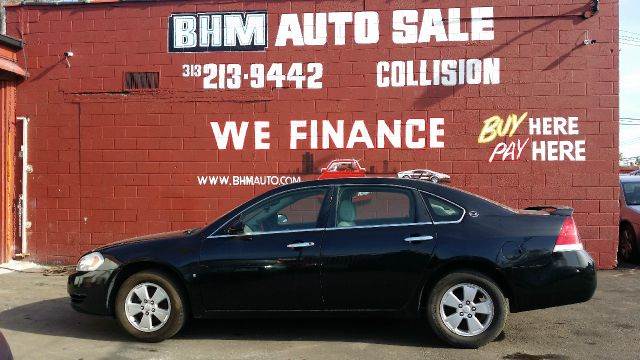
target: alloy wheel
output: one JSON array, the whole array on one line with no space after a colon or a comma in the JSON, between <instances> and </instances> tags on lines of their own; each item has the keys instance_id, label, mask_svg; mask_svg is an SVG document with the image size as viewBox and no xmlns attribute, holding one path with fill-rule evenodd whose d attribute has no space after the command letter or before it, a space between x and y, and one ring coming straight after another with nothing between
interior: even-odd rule
<instances>
[{"instance_id":1,"label":"alloy wheel","mask_svg":"<svg viewBox=\"0 0 640 360\"><path fill-rule=\"evenodd\" d=\"M126 316L130 324L139 331L146 332L153 332L163 327L167 322L170 316L171 310L171 304L168 293L160 286L149 282L145 282L134 287L128 294L125 300L124 308Z\"/></svg>"},{"instance_id":2,"label":"alloy wheel","mask_svg":"<svg viewBox=\"0 0 640 360\"><path fill-rule=\"evenodd\" d=\"M494 307L493 302L487 291L478 285L467 283L460 283L449 288L444 294L440 302L440 315L441 319L447 328L452 332L458 335L467 337L479 335L485 331L490 325L494 316Z\"/></svg>"}]
</instances>

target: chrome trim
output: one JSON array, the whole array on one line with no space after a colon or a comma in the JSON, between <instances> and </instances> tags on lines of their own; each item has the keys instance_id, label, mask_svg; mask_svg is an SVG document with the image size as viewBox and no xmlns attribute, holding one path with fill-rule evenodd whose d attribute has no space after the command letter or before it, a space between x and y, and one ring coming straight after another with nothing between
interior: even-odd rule
<instances>
[{"instance_id":1,"label":"chrome trim","mask_svg":"<svg viewBox=\"0 0 640 360\"><path fill-rule=\"evenodd\" d=\"M352 226L344 227L338 227L326 228L325 230L329 231L336 230L362 229L367 228L393 227L405 226L426 225L431 225L434 223L430 222L414 222L412 223L399 223L391 224L369 225Z\"/></svg>"},{"instance_id":2,"label":"chrome trim","mask_svg":"<svg viewBox=\"0 0 640 360\"><path fill-rule=\"evenodd\" d=\"M215 235L211 235L206 238L218 238L241 237L246 237L262 235L286 233L298 233L314 231L323 231L327 228L312 228L310 229L304 229L284 230L274 231L256 232L248 234L233 234Z\"/></svg>"},{"instance_id":3,"label":"chrome trim","mask_svg":"<svg viewBox=\"0 0 640 360\"><path fill-rule=\"evenodd\" d=\"M415 222L411 223L399 223L391 224L369 225L343 227L319 228L292 230L271 231L265 232L257 232L249 234L212 235L207 238L223 238L236 237L251 236L272 234L287 233L298 233L314 231L330 231L337 230L360 229L370 228L391 227L407 226L426 225L433 225L433 222Z\"/></svg>"},{"instance_id":4,"label":"chrome trim","mask_svg":"<svg viewBox=\"0 0 640 360\"><path fill-rule=\"evenodd\" d=\"M419 242L432 240L435 238L432 236L429 235L425 236L418 236L408 237L403 240L406 242L411 242L409 243L415 242Z\"/></svg>"},{"instance_id":5,"label":"chrome trim","mask_svg":"<svg viewBox=\"0 0 640 360\"><path fill-rule=\"evenodd\" d=\"M308 231L329 230L355 229L399 226L424 225L455 224L461 222L466 214L466 209L459 205L447 199L429 192L417 188L394 184L368 184L347 183L343 184L333 184L308 186L279 192L268 197L237 214L219 227L208 236L206 239L245 236L284 233L304 232ZM437 221L422 222L375 225L368 225L344 227L318 228L299 230L290 230L263 232L258 232L250 234L218 235L213 235L218 231L240 216L254 207L276 196L290 192L300 190L305 190L317 188L325 188L340 187L343 186L381 186L401 188L428 194L441 199L454 205L463 210L463 213L460 219L456 221L444 221L436 222Z\"/></svg>"},{"instance_id":6,"label":"chrome trim","mask_svg":"<svg viewBox=\"0 0 640 360\"><path fill-rule=\"evenodd\" d=\"M288 243L287 248L296 249L311 247L315 245L315 243L313 242L303 242L299 243L295 243L289 244Z\"/></svg>"},{"instance_id":7,"label":"chrome trim","mask_svg":"<svg viewBox=\"0 0 640 360\"><path fill-rule=\"evenodd\" d=\"M427 191L421 190L417 190L421 193L427 194L436 197L457 207L461 209L462 209L463 212L461 216L458 220L454 221L433 221L433 224L437 225L442 224L456 224L462 222L466 214L467 213L465 208L447 199ZM429 204L424 203L428 208Z\"/></svg>"},{"instance_id":8,"label":"chrome trim","mask_svg":"<svg viewBox=\"0 0 640 360\"><path fill-rule=\"evenodd\" d=\"M318 188L331 188L336 185L319 185L309 186L298 188L288 190L276 193L264 199L250 207L242 211L234 216L212 232L206 239L212 238L234 236L244 236L248 235L261 234L259 233L250 234L234 235L213 235L216 233L227 225L232 221L236 219L243 214L249 210L276 196L290 192L300 190L304 190ZM278 233L276 232L263 232L266 233ZM320 228L316 228L313 230L322 229ZM239 206L244 205L243 203Z\"/></svg>"}]
</instances>

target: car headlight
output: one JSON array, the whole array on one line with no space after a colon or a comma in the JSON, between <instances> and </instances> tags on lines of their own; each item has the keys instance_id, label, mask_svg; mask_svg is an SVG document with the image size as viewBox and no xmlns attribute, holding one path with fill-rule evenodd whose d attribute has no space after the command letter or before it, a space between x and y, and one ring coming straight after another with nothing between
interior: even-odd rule
<instances>
[{"instance_id":1,"label":"car headlight","mask_svg":"<svg viewBox=\"0 0 640 360\"><path fill-rule=\"evenodd\" d=\"M104 263L104 259L102 255L98 252L95 252L82 256L78 262L76 269L78 271L92 271L96 270Z\"/></svg>"}]
</instances>

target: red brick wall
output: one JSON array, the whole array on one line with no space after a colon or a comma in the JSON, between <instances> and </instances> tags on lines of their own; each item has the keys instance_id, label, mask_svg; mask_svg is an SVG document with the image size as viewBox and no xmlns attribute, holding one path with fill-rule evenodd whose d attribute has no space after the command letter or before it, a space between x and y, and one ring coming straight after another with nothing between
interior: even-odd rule
<instances>
[{"instance_id":1,"label":"red brick wall","mask_svg":"<svg viewBox=\"0 0 640 360\"><path fill-rule=\"evenodd\" d=\"M357 158L369 172L392 174L401 170L425 167L452 175L452 184L518 208L538 204L568 204L576 209L575 217L587 248L603 269L615 266L618 226L618 14L617 1L601 1L601 13L584 21L580 16L589 6L588 0L377 1L168 1L145 3L10 7L8 32L25 38L26 47L20 59L32 77L19 87L18 114L31 117L30 150L34 172L30 175L31 253L35 261L72 263L83 252L104 243L136 235L202 225L249 197L265 191L267 187L198 186L196 175L294 174L310 180L318 175L301 175L303 153L312 151L316 170L335 158ZM444 117L443 149L410 150L406 149L292 150L288 147L288 124L291 119L363 119L373 125L377 119L405 119ZM532 116L578 116L580 139L586 139L586 162L532 162L530 153L512 161L487 161L496 143L479 144L477 140L485 118L528 112ZM178 12L265 10L269 13L269 48L262 52L227 52L183 54L167 53L168 15ZM445 42L435 44L397 45L390 41L391 10L460 7L467 16L469 6L494 6L494 41ZM231 63L320 62L324 64L323 89L203 90L200 79L181 77L181 65L210 63ZM454 87L376 88L376 62L381 60L455 59L493 57L501 58L500 85L462 85ZM357 11L376 10L380 17L380 42L369 45L353 45L352 31L347 31L347 46L274 47L280 14L295 12ZM226 120L271 121L271 150L217 150L209 122ZM159 71L161 90L123 94L123 73L127 71ZM526 120L513 138L526 139ZM75 53L68 66L62 54L69 49ZM597 44L583 46L586 31ZM562 139L556 135L539 140Z\"/></svg>"}]
</instances>

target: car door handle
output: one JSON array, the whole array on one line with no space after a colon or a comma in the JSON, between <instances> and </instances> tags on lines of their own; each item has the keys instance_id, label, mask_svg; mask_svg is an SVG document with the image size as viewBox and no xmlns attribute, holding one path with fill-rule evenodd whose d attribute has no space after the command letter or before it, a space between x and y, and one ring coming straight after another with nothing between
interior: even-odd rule
<instances>
[{"instance_id":1,"label":"car door handle","mask_svg":"<svg viewBox=\"0 0 640 360\"><path fill-rule=\"evenodd\" d=\"M404 241L412 243L415 242L420 242L432 240L435 238L432 236L428 235L426 236L413 236L405 238Z\"/></svg>"},{"instance_id":2,"label":"car door handle","mask_svg":"<svg viewBox=\"0 0 640 360\"><path fill-rule=\"evenodd\" d=\"M287 247L293 249L297 249L311 247L315 245L315 243L313 242L299 242L301 243L296 243L288 244Z\"/></svg>"}]
</instances>

